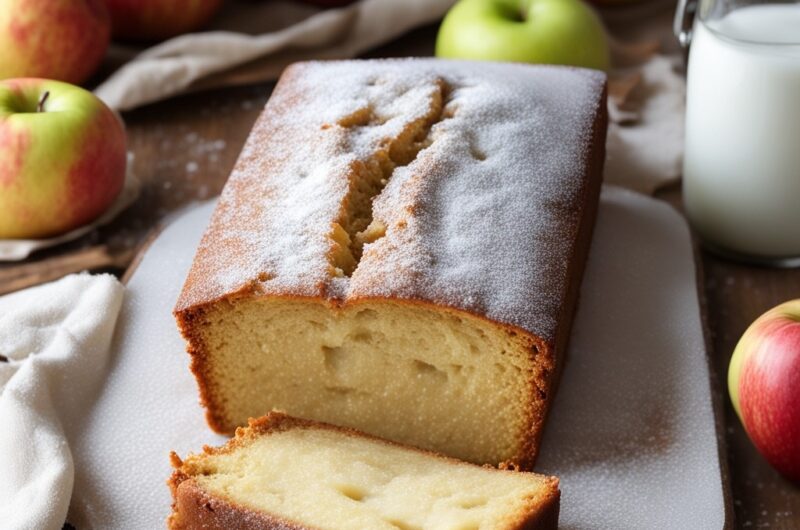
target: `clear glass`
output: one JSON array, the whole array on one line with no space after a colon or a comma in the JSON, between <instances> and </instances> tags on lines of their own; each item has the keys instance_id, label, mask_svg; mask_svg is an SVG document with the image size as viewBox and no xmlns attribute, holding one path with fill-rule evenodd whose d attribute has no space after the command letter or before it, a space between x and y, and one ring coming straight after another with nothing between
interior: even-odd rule
<instances>
[{"instance_id":1,"label":"clear glass","mask_svg":"<svg viewBox=\"0 0 800 530\"><path fill-rule=\"evenodd\" d=\"M768 264L791 266L800 266L800 0L791 2L726 0L701 0L692 33L688 65L687 106L683 193L688 218L707 246L716 251L736 258Z\"/></svg>"}]
</instances>

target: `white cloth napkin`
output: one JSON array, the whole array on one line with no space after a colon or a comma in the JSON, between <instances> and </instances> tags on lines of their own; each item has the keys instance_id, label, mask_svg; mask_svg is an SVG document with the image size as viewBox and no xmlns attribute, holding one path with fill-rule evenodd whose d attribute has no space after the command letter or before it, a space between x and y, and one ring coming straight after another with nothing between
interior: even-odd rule
<instances>
[{"instance_id":1,"label":"white cloth napkin","mask_svg":"<svg viewBox=\"0 0 800 530\"><path fill-rule=\"evenodd\" d=\"M70 445L81 419L92 404L106 372L110 343L123 296L123 286L112 276L70 275L56 282L0 297L0 437L0 527L4 530L61 530L68 510L74 479L74 466Z\"/></svg>"},{"instance_id":2,"label":"white cloth napkin","mask_svg":"<svg viewBox=\"0 0 800 530\"><path fill-rule=\"evenodd\" d=\"M232 5L214 27L220 30L179 36L146 50L120 69L96 89L96 94L114 109L127 110L183 92L199 81L213 75L259 59L258 76L261 80L275 79L286 65L299 60L349 58L393 39L414 28L440 19L455 0L362 0L349 6L338 9L316 10L286 2L251 2Z\"/></svg>"},{"instance_id":3,"label":"white cloth napkin","mask_svg":"<svg viewBox=\"0 0 800 530\"><path fill-rule=\"evenodd\" d=\"M634 85L621 107L616 106L613 97L610 103L611 122L608 133L607 156L605 171L606 182L650 194L662 187L678 180L682 172L686 86L685 77L681 71L683 67L683 52L672 30L676 0L647 0L627 5L613 5L601 11L604 22L612 38L612 54L614 69L611 74L612 84L621 78L639 76L639 82Z\"/></svg>"},{"instance_id":4,"label":"white cloth napkin","mask_svg":"<svg viewBox=\"0 0 800 530\"><path fill-rule=\"evenodd\" d=\"M605 170L605 182L635 190L643 193L652 194L659 188L678 180L682 172L686 83L684 78L676 72L678 56L655 55L642 66L634 68L641 76L641 81L631 95L626 107L633 110L619 109L610 101L610 120L607 143L607 156Z\"/></svg>"}]
</instances>

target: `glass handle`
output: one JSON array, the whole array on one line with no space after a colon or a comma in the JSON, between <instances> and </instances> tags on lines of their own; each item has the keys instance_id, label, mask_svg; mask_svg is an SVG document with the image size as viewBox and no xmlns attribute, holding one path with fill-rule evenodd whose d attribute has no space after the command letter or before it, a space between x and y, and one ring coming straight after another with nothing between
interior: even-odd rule
<instances>
[{"instance_id":1,"label":"glass handle","mask_svg":"<svg viewBox=\"0 0 800 530\"><path fill-rule=\"evenodd\" d=\"M673 24L673 30L684 50L688 49L692 36L692 30L694 21L698 6L698 0L679 0Z\"/></svg>"}]
</instances>

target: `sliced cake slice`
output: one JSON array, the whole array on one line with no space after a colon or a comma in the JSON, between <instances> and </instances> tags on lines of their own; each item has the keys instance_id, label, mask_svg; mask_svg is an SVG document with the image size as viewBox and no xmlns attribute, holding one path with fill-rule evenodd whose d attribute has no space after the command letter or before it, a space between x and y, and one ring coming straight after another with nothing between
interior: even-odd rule
<instances>
[{"instance_id":1,"label":"sliced cake slice","mask_svg":"<svg viewBox=\"0 0 800 530\"><path fill-rule=\"evenodd\" d=\"M537 474L482 467L384 440L352 430L272 412L260 419L250 420L249 427L237 429L235 438L220 448L205 447L203 454L190 455L184 461L172 452L172 464L175 470L169 482L174 502L168 525L173 530L196 529L290 529L483 530L556 528L559 509L558 479Z\"/></svg>"}]
</instances>

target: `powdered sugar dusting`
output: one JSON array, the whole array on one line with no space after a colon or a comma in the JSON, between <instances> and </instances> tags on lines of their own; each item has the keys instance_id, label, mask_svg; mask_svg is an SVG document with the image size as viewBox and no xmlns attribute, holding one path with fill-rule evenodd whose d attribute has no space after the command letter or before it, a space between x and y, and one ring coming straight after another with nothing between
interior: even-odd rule
<instances>
[{"instance_id":1,"label":"powdered sugar dusting","mask_svg":"<svg viewBox=\"0 0 800 530\"><path fill-rule=\"evenodd\" d=\"M567 283L567 265L574 250L592 124L598 110L605 76L597 72L564 68L425 60L305 62L288 69L250 136L203 239L178 308L209 301L249 285L265 293L328 297L337 302L362 297L382 296L421 299L485 314L490 318L522 327L546 339L552 339ZM448 88L445 110L429 132L428 143L409 164L397 167L373 204L373 216L387 227L385 236L364 246L364 254L351 278L334 276L330 267L331 227L345 205L354 162L368 160L389 139L397 137L407 125L425 115L442 81ZM369 120L360 116L368 108Z\"/></svg>"}]
</instances>

